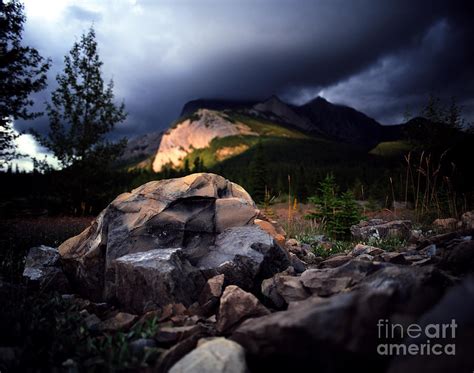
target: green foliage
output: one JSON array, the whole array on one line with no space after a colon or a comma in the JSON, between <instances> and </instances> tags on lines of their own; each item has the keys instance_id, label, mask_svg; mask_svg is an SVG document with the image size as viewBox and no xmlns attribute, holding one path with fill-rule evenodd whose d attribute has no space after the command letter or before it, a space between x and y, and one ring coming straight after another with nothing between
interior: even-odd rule
<instances>
[{"instance_id":1,"label":"green foliage","mask_svg":"<svg viewBox=\"0 0 474 373\"><path fill-rule=\"evenodd\" d=\"M149 338L155 335L158 329L158 324L156 318L135 326L129 332L102 333L90 331L87 327L80 306L75 302L54 294L42 294L26 295L23 291L15 290L0 306L0 312L1 320L9 320L9 323L1 323L2 331L0 338L0 344L22 346L12 371L62 371L66 368L75 371L99 371L136 370L149 368L158 357L161 349L155 348L145 348L142 353L134 353L130 348L130 343L140 338Z\"/></svg>"},{"instance_id":2,"label":"green foliage","mask_svg":"<svg viewBox=\"0 0 474 373\"><path fill-rule=\"evenodd\" d=\"M322 238L323 236L316 234L312 233L307 233L296 236L295 238L301 242L310 245L314 254L319 257L325 259L332 255L345 252L352 249L354 245L353 242L345 240L339 240L323 241Z\"/></svg>"},{"instance_id":3,"label":"green foliage","mask_svg":"<svg viewBox=\"0 0 474 373\"><path fill-rule=\"evenodd\" d=\"M75 42L68 55L64 59L65 66L62 74L57 75L58 88L52 94L51 102L46 105L50 123L50 130L47 138L35 133L36 138L45 146L49 147L65 168L82 162L94 168L99 162L103 166L116 158L124 148L126 142L111 143L106 140L106 135L119 123L125 120L126 116L123 103L119 106L114 105L113 83L112 79L105 87L101 71L102 63L99 58L95 32L92 27L87 33L83 34L79 42Z\"/></svg>"},{"instance_id":4,"label":"green foliage","mask_svg":"<svg viewBox=\"0 0 474 373\"><path fill-rule=\"evenodd\" d=\"M380 248L386 251L396 251L406 246L407 242L407 241L399 237L394 236L390 236L385 238L374 237L370 237L367 241L363 242L364 244Z\"/></svg>"},{"instance_id":5,"label":"green foliage","mask_svg":"<svg viewBox=\"0 0 474 373\"><path fill-rule=\"evenodd\" d=\"M327 175L325 179L319 184L319 195L309 198L310 202L315 204L316 210L307 217L321 222L326 233L332 237L336 238L347 237L350 233L350 227L360 221L362 217L358 206L354 198L353 194L349 191L342 193L338 193L338 188L332 175Z\"/></svg>"},{"instance_id":6,"label":"green foliage","mask_svg":"<svg viewBox=\"0 0 474 373\"><path fill-rule=\"evenodd\" d=\"M12 119L32 119L42 114L35 112L29 112L28 108L33 105L33 101L28 98L31 93L40 91L46 87L46 73L50 66L50 60L45 60L36 49L22 45L23 26L26 19L23 4L16 0L6 2L2 0L0 4L0 167L17 156L14 140L17 136L13 128Z\"/></svg>"},{"instance_id":7,"label":"green foliage","mask_svg":"<svg viewBox=\"0 0 474 373\"><path fill-rule=\"evenodd\" d=\"M110 191L116 190L116 177L120 172L113 167L113 162L121 153L126 143L125 139L115 143L108 142L106 136L115 126L126 118L123 103L117 107L114 103L113 80L105 87L101 71L102 63L99 58L95 33L92 27L74 45L64 60L65 64L64 71L57 76L58 87L52 94L51 103L46 104L50 123L50 130L46 137L32 131L41 144L50 149L62 164L63 169L58 175L58 188L54 188L74 214L92 214L101 200L108 200Z\"/></svg>"},{"instance_id":8,"label":"green foliage","mask_svg":"<svg viewBox=\"0 0 474 373\"><path fill-rule=\"evenodd\" d=\"M267 165L263 148L261 140L257 144L256 149L255 156L249 166L249 191L255 201L259 203L264 201L267 190Z\"/></svg>"},{"instance_id":9,"label":"green foliage","mask_svg":"<svg viewBox=\"0 0 474 373\"><path fill-rule=\"evenodd\" d=\"M401 141L395 141L381 142L374 148L369 153L372 154L388 158L402 158L404 154L411 150L413 147L409 142L400 140Z\"/></svg>"},{"instance_id":10,"label":"green foliage","mask_svg":"<svg viewBox=\"0 0 474 373\"><path fill-rule=\"evenodd\" d=\"M309 137L296 129L284 126L284 125L276 123L270 121L241 114L235 113L228 114L229 121L230 120L235 123L239 122L244 124L248 126L253 132L257 133L261 136L268 137L301 138L307 138Z\"/></svg>"}]
</instances>

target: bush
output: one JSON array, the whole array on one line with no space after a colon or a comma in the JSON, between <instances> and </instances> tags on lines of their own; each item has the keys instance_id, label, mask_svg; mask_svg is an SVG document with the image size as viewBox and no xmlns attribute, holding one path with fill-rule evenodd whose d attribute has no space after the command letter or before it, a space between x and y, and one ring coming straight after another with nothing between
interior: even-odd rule
<instances>
[{"instance_id":1,"label":"bush","mask_svg":"<svg viewBox=\"0 0 474 373\"><path fill-rule=\"evenodd\" d=\"M333 238L346 238L350 236L350 227L360 221L362 217L359 207L356 202L352 192L348 191L343 193L338 193L338 188L332 175L327 175L325 179L319 184L319 195L309 198L309 201L315 205L316 210L307 216L307 218L317 220L322 224L324 232Z\"/></svg>"}]
</instances>

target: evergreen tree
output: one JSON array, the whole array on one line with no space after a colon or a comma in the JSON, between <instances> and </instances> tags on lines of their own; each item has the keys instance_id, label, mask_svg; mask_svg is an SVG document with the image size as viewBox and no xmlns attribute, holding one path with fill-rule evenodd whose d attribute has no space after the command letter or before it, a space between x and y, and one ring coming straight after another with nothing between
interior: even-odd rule
<instances>
[{"instance_id":1,"label":"evergreen tree","mask_svg":"<svg viewBox=\"0 0 474 373\"><path fill-rule=\"evenodd\" d=\"M256 144L255 155L250 164L249 169L249 189L251 194L253 198L256 202L260 202L264 201L267 184L267 163L265 157L263 146L261 140Z\"/></svg>"},{"instance_id":2,"label":"evergreen tree","mask_svg":"<svg viewBox=\"0 0 474 373\"><path fill-rule=\"evenodd\" d=\"M191 172L189 164L189 160L187 157L185 160L183 169L184 175L189 175Z\"/></svg>"},{"instance_id":3,"label":"evergreen tree","mask_svg":"<svg viewBox=\"0 0 474 373\"><path fill-rule=\"evenodd\" d=\"M195 173L199 173L203 171L203 164L200 157L199 156L195 158L193 164L193 172Z\"/></svg>"},{"instance_id":4,"label":"evergreen tree","mask_svg":"<svg viewBox=\"0 0 474 373\"><path fill-rule=\"evenodd\" d=\"M46 73L50 66L50 61L43 58L35 48L23 46L22 41L23 25L26 19L23 4L16 0L7 1L0 0L0 167L16 156L16 148L14 140L17 136L13 128L13 119L32 119L42 114L35 112L31 112L27 109L34 104L29 97L31 93L40 91L46 87Z\"/></svg>"},{"instance_id":5,"label":"evergreen tree","mask_svg":"<svg viewBox=\"0 0 474 373\"><path fill-rule=\"evenodd\" d=\"M359 207L356 202L354 196L351 192L338 193L338 188L332 175L327 175L325 179L320 182L319 191L319 195L309 198L310 202L314 203L317 210L308 215L308 218L315 219L322 223L324 229L327 234L335 238L347 238L350 233L350 227L355 224L359 223L361 216Z\"/></svg>"},{"instance_id":6,"label":"evergreen tree","mask_svg":"<svg viewBox=\"0 0 474 373\"><path fill-rule=\"evenodd\" d=\"M464 126L464 121L461 115L461 111L462 111L461 107L457 104L456 99L452 96L450 105L446 111L444 121L448 127L448 128L456 130L462 130Z\"/></svg>"},{"instance_id":7,"label":"evergreen tree","mask_svg":"<svg viewBox=\"0 0 474 373\"><path fill-rule=\"evenodd\" d=\"M82 36L79 42L75 42L68 55L64 59L65 67L63 73L57 76L58 87L52 94L51 102L46 105L50 123L50 130L47 138L35 133L38 140L52 151L64 167L80 163L98 164L105 165L119 156L125 145L125 139L117 143L112 143L106 140L106 135L119 123L125 120L126 115L123 103L117 107L114 102L113 85L112 79L105 87L101 71L102 63L98 54L95 30L91 27L88 32Z\"/></svg>"}]
</instances>

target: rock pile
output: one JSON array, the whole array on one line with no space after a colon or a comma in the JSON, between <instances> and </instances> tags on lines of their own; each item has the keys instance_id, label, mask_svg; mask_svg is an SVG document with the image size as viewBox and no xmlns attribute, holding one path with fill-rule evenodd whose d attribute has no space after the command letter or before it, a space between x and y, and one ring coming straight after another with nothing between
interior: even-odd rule
<instances>
[{"instance_id":1,"label":"rock pile","mask_svg":"<svg viewBox=\"0 0 474 373\"><path fill-rule=\"evenodd\" d=\"M31 249L24 275L39 286L62 276L61 266L68 277L72 290L83 295L63 295L65 299L79 305L85 325L93 333L124 331L153 319L159 324L155 335L133 341L129 348L137 354L151 348L160 349L161 353L153 368L157 372L227 372L307 370L308 366L323 372L346 371L349 365L353 370L398 372L423 367L426 361L422 355L408 360L395 359L375 353L380 340L377 327L379 320L407 325L414 323L443 322L456 314L463 343L455 360L443 356L429 369L435 372L472 367L472 354L466 346L472 346L474 303L463 299L473 295L474 241L466 214L464 230L425 238L413 231L411 222L371 220L352 227L355 239L398 237L408 245L393 252L365 244L355 244L351 249L323 260L315 256L310 247L293 239L285 241L282 230L263 219L249 195L240 187L214 174L195 174L183 178L149 183L114 200L86 231L62 244L58 250L43 247ZM330 245L324 238L320 237L321 244ZM405 343L401 337L393 342Z\"/></svg>"}]
</instances>

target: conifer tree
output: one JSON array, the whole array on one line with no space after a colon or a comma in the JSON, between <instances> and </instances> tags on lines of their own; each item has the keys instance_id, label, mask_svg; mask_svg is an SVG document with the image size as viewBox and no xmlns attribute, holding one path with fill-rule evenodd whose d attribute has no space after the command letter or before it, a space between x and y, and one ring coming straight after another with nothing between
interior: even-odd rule
<instances>
[{"instance_id":1,"label":"conifer tree","mask_svg":"<svg viewBox=\"0 0 474 373\"><path fill-rule=\"evenodd\" d=\"M17 156L15 141L17 135L13 128L13 119L32 119L42 114L37 112L31 112L27 109L33 105L33 101L29 97L31 93L40 91L46 87L46 73L50 66L50 61L43 58L35 48L22 45L23 25L26 19L23 4L16 0L6 1L0 0L0 167Z\"/></svg>"}]
</instances>

